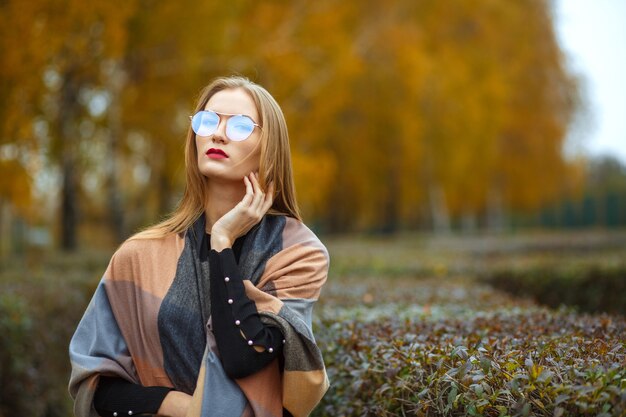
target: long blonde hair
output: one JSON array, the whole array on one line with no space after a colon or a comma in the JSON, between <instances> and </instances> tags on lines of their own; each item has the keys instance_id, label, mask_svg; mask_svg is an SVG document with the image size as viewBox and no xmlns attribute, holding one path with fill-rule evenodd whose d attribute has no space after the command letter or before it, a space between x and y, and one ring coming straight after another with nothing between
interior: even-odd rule
<instances>
[{"instance_id":1,"label":"long blonde hair","mask_svg":"<svg viewBox=\"0 0 626 417\"><path fill-rule=\"evenodd\" d=\"M230 89L243 89L251 96L260 115L261 133L261 146L259 172L260 185L265 190L270 182L274 182L274 202L268 213L285 215L301 220L296 200L287 126L282 110L276 101L265 88L243 77L233 76L229 77L219 77L201 91L194 113L204 108L211 97L219 91ZM200 173L198 166L197 152L194 133L190 126L188 130L185 147L185 160L186 182L184 193L176 209L164 220L134 235L131 239L142 239L163 237L172 233L180 233L189 228L204 212L208 199L206 193L208 179Z\"/></svg>"}]
</instances>

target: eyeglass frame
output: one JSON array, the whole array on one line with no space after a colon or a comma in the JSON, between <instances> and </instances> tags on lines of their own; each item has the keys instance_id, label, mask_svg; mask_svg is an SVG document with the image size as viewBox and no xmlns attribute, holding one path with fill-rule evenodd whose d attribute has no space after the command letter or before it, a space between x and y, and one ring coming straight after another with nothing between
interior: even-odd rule
<instances>
[{"instance_id":1,"label":"eyeglass frame","mask_svg":"<svg viewBox=\"0 0 626 417\"><path fill-rule=\"evenodd\" d=\"M219 120L215 132L211 134L214 135L217 131L222 122L222 116L228 116L227 120L234 116L241 116L246 117L251 120L254 127L258 127L263 132L263 127L259 124L255 122L253 118L245 114L235 114L218 112L211 109L205 109L203 110L199 110L193 115L189 115L190 122L192 122L194 116L201 112L206 111L212 112L218 115ZM227 134L226 135L227 138L232 141L239 142L247 140L252 134L254 130L246 138L238 141L233 139L229 138ZM199 135L193 130L193 123L191 126L193 131L195 135ZM202 137L208 137L207 135ZM226 133L226 129L224 132Z\"/></svg>"}]
</instances>

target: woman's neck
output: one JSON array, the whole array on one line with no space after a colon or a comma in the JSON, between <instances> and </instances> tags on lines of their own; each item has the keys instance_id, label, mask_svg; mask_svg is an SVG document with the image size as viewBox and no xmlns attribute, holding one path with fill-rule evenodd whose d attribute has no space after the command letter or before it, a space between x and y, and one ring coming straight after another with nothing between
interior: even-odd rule
<instances>
[{"instance_id":1,"label":"woman's neck","mask_svg":"<svg viewBox=\"0 0 626 417\"><path fill-rule=\"evenodd\" d=\"M207 198L208 202L205 209L206 227L206 232L210 234L213 224L225 214L237 205L243 198L245 194L245 186L243 181L232 181L215 179L211 179L208 183L207 187Z\"/></svg>"}]
</instances>

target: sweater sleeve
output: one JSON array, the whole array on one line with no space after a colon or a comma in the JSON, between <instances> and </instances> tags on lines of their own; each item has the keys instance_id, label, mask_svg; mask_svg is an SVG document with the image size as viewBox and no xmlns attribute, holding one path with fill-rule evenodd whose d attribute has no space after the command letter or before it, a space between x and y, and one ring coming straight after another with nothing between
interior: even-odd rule
<instances>
[{"instance_id":1,"label":"sweater sleeve","mask_svg":"<svg viewBox=\"0 0 626 417\"><path fill-rule=\"evenodd\" d=\"M226 375L234 379L246 377L260 370L279 356L284 342L282 332L276 327L264 324L261 320L254 302L247 297L243 281L236 262L234 252L230 247L219 252L211 250L209 254L210 270L212 328L216 338L216 343Z\"/></svg>"},{"instance_id":2,"label":"sweater sleeve","mask_svg":"<svg viewBox=\"0 0 626 417\"><path fill-rule=\"evenodd\" d=\"M172 388L158 386L146 387L129 382L119 377L111 377L101 376L94 397L94 407L100 416L105 417L113 417L146 414L156 414L158 411L165 397Z\"/></svg>"}]
</instances>

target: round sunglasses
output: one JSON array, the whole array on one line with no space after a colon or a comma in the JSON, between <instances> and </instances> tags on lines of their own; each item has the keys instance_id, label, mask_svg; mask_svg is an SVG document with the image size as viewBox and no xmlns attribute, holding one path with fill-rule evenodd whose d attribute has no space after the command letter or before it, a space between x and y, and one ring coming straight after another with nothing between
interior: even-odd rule
<instances>
[{"instance_id":1,"label":"round sunglasses","mask_svg":"<svg viewBox=\"0 0 626 417\"><path fill-rule=\"evenodd\" d=\"M203 110L197 112L194 116L190 116L192 128L196 135L203 136L210 136L216 132L223 116L226 117L226 136L232 141L242 141L248 138L253 132L255 127L262 127L253 121L249 116L238 114L219 113L211 110Z\"/></svg>"}]
</instances>

